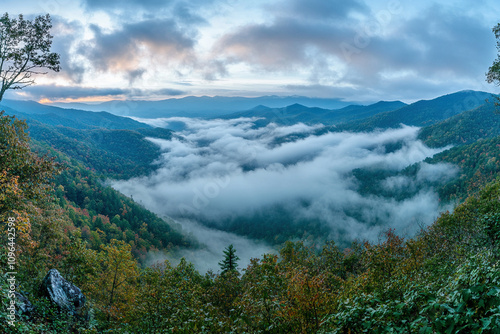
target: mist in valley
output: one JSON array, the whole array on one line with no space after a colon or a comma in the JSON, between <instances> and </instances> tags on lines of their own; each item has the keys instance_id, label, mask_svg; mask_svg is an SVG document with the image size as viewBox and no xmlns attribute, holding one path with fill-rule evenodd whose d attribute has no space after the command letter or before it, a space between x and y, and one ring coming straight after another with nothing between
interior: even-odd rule
<instances>
[{"instance_id":1,"label":"mist in valley","mask_svg":"<svg viewBox=\"0 0 500 334\"><path fill-rule=\"evenodd\" d=\"M270 252L283 241L307 238L317 245L330 239L345 247L354 239L377 241L385 229L394 228L399 235L410 236L434 221L441 211L448 209L442 206L434 189L426 184L451 178L457 173L456 167L446 164L430 165L423 162L414 176L392 175L379 181L378 185L385 194L367 194L360 191L360 182L352 172L360 169L398 172L447 148L431 149L417 139L418 128L403 125L399 128L368 133L331 132L321 135L313 135L321 125L298 124L279 126L273 123L261 128L255 125L256 118L243 118L228 120L210 120L176 117L174 118L140 119L141 122L160 127L167 127L174 123L179 129L172 140L147 138L160 147L163 153L156 163L156 171L148 176L112 182L112 186L159 215L171 217L183 226L183 231L192 235L202 245L200 250L179 252L203 272L211 268L217 272L223 249L233 243L241 260L240 267L245 268L251 257L260 257L263 253ZM396 195L410 190L412 195L401 198Z\"/></svg>"}]
</instances>

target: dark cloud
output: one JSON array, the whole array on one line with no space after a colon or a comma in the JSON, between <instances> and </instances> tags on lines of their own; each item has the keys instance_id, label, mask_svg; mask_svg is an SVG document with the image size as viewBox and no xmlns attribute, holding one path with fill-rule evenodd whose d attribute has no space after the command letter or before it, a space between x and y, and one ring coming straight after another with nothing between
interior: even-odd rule
<instances>
[{"instance_id":1,"label":"dark cloud","mask_svg":"<svg viewBox=\"0 0 500 334\"><path fill-rule=\"evenodd\" d=\"M94 0L85 0L84 5L87 11L92 12L100 10L117 15L121 16L123 20L130 19L134 17L169 17L184 26L206 24L206 20L198 13L201 8L212 6L215 3L222 3L233 0L147 0L143 1L139 0L108 0L104 1Z\"/></svg>"},{"instance_id":2,"label":"dark cloud","mask_svg":"<svg viewBox=\"0 0 500 334\"><path fill-rule=\"evenodd\" d=\"M147 70L143 68L139 68L137 69L128 71L127 73L127 77L129 81L131 84L138 79L142 78L142 77L147 71Z\"/></svg>"},{"instance_id":3,"label":"dark cloud","mask_svg":"<svg viewBox=\"0 0 500 334\"><path fill-rule=\"evenodd\" d=\"M118 30L111 32L105 32L99 27L95 25L91 26L95 38L81 46L79 50L92 64L94 68L104 72L124 72L129 79L135 79L141 76L145 70L155 70L150 68L144 68L142 62L147 59L152 65L187 64L194 61L192 51L195 41L171 19L153 19L134 23L127 23Z\"/></svg>"},{"instance_id":4,"label":"dark cloud","mask_svg":"<svg viewBox=\"0 0 500 334\"><path fill-rule=\"evenodd\" d=\"M127 90L118 88L89 88L78 86L68 86L46 85L36 85L25 88L23 91L30 100L37 100L45 98L51 99L63 99L67 98L74 99L85 97L94 97L103 96L116 97L121 96L127 93Z\"/></svg>"},{"instance_id":5,"label":"dark cloud","mask_svg":"<svg viewBox=\"0 0 500 334\"><path fill-rule=\"evenodd\" d=\"M407 36L406 48L407 52L415 54L402 64L407 67L413 66L418 71L426 76L431 73L470 76L484 71L484 67L495 53L491 46L494 39L490 32L491 27L487 26L481 21L481 17L468 16L463 13L445 10L438 5L424 12L422 16L408 21L400 31L402 35ZM394 57L390 61L396 65L404 59ZM377 57L382 58L381 49ZM397 45L395 40L392 45ZM385 46L389 46L386 41ZM389 48L389 58L391 53Z\"/></svg>"},{"instance_id":6,"label":"dark cloud","mask_svg":"<svg viewBox=\"0 0 500 334\"><path fill-rule=\"evenodd\" d=\"M399 80L418 80L417 85L448 85L450 81L459 82L462 88L468 82L476 80L478 75L483 73L495 55L494 40L490 30L481 17L468 15L458 10L435 6L421 12L409 14L394 6L390 6L377 12L371 12L360 2L337 3L313 2L307 10L305 1L283 2L284 10L274 12L274 19L268 23L246 25L235 31L222 36L215 48L222 64L244 63L265 71L286 72L296 70L308 72L311 84L350 87L368 93L382 86L396 86ZM347 18L351 11L358 12L357 18ZM304 20L304 16L314 16L315 20ZM381 90L383 94L392 90ZM336 12L342 17L336 18Z\"/></svg>"},{"instance_id":7,"label":"dark cloud","mask_svg":"<svg viewBox=\"0 0 500 334\"><path fill-rule=\"evenodd\" d=\"M313 47L325 54L334 54L334 48L349 37L352 31L344 27L338 27L322 22L310 22L297 19L285 18L280 18L270 25L252 25L246 26L235 32L222 37L216 46L216 53L224 54L229 62L243 62L263 67L267 70L285 70L298 65L308 66L313 59L308 51Z\"/></svg>"},{"instance_id":8,"label":"dark cloud","mask_svg":"<svg viewBox=\"0 0 500 334\"><path fill-rule=\"evenodd\" d=\"M51 51L61 54L60 55L61 72L55 73L49 72L49 75L55 77L63 77L73 83L81 83L84 78L86 70L85 68L79 60L75 58L74 52L74 48L78 45L80 36L83 34L84 28L80 22L74 21L69 21L59 16L53 16L52 19L53 27L51 32L54 37Z\"/></svg>"},{"instance_id":9,"label":"dark cloud","mask_svg":"<svg viewBox=\"0 0 500 334\"><path fill-rule=\"evenodd\" d=\"M288 14L294 16L300 15L303 18L321 19L330 20L345 20L352 12L361 13L366 13L370 11L366 4L364 2L356 0L347 1L343 0L332 0L328 1L320 0L294 0L288 1L288 0L271 7L273 9L281 14Z\"/></svg>"},{"instance_id":10,"label":"dark cloud","mask_svg":"<svg viewBox=\"0 0 500 334\"><path fill-rule=\"evenodd\" d=\"M174 96L185 95L188 93L185 91L175 89L163 88L164 89L147 90L143 90L143 95L147 95L166 96Z\"/></svg>"},{"instance_id":11,"label":"dark cloud","mask_svg":"<svg viewBox=\"0 0 500 334\"><path fill-rule=\"evenodd\" d=\"M198 25L203 24L204 26L208 22L201 16L196 13L194 8L191 8L192 3L182 2L178 2L175 6L173 10L174 17L184 25Z\"/></svg>"},{"instance_id":12,"label":"dark cloud","mask_svg":"<svg viewBox=\"0 0 500 334\"><path fill-rule=\"evenodd\" d=\"M100 0L85 0L84 3L89 10L106 8L104 9L117 8L115 9L125 8L136 7L155 8L162 8L167 6L176 1L172 0L108 0L104 1Z\"/></svg>"},{"instance_id":13,"label":"dark cloud","mask_svg":"<svg viewBox=\"0 0 500 334\"><path fill-rule=\"evenodd\" d=\"M490 28L484 25L479 18L467 16L463 14L445 11L439 6L424 12L419 17L402 22L394 23L396 25L390 28L391 33L385 36L368 36L367 41L367 46L363 48L357 47L353 40L350 44L359 51L349 59L352 67L360 73L359 77L364 80L374 78L383 71L412 71L422 77L429 78L441 78L448 81L455 77L471 77L483 72L486 65L494 52L491 47L492 37L489 32Z\"/></svg>"},{"instance_id":14,"label":"dark cloud","mask_svg":"<svg viewBox=\"0 0 500 334\"><path fill-rule=\"evenodd\" d=\"M36 85L25 88L22 92L28 99L35 100L39 100L45 98L52 100L67 99L74 99L91 97L128 98L144 97L167 96L172 96L185 95L187 92L179 90L166 88L162 89L153 89L149 90L145 89L131 89L109 88L98 88L75 86L40 85Z\"/></svg>"}]
</instances>

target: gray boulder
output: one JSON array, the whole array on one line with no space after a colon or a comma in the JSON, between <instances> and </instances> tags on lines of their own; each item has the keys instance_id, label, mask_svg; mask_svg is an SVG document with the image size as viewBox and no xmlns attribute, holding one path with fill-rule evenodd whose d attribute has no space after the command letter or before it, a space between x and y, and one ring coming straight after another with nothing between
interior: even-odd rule
<instances>
[{"instance_id":1,"label":"gray boulder","mask_svg":"<svg viewBox=\"0 0 500 334\"><path fill-rule=\"evenodd\" d=\"M81 309L85 304L86 299L79 288L64 279L56 269L51 269L46 276L43 281L40 288L42 295L46 296L64 312L73 315L77 315Z\"/></svg>"},{"instance_id":2,"label":"gray boulder","mask_svg":"<svg viewBox=\"0 0 500 334\"><path fill-rule=\"evenodd\" d=\"M27 316L29 317L33 311L34 309L33 305L32 304L24 294L17 292L15 292L16 301L18 314L22 314Z\"/></svg>"}]
</instances>

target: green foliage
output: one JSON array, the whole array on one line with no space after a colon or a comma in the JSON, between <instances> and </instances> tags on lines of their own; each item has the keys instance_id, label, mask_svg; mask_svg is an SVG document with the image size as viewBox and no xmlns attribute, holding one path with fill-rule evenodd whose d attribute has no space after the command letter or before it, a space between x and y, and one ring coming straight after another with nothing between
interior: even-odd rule
<instances>
[{"instance_id":1,"label":"green foliage","mask_svg":"<svg viewBox=\"0 0 500 334\"><path fill-rule=\"evenodd\" d=\"M483 217L482 222L484 225L485 231L488 238L495 246L500 246L500 213L497 212L492 214L488 214Z\"/></svg>"},{"instance_id":2,"label":"green foliage","mask_svg":"<svg viewBox=\"0 0 500 334\"><path fill-rule=\"evenodd\" d=\"M449 145L461 145L470 144L482 139L495 137L500 135L500 119L496 113L496 109L493 103L485 103L480 107L464 112L433 125L421 129L418 138L424 141L427 146L434 147L443 147Z\"/></svg>"},{"instance_id":3,"label":"green foliage","mask_svg":"<svg viewBox=\"0 0 500 334\"><path fill-rule=\"evenodd\" d=\"M435 294L436 298L431 298L423 308L418 321L425 324L425 328L431 328L438 332L449 333L466 332L489 333L500 331L500 279L499 262L493 260L492 252L483 252L471 256L464 264L460 265L444 286Z\"/></svg>"},{"instance_id":4,"label":"green foliage","mask_svg":"<svg viewBox=\"0 0 500 334\"><path fill-rule=\"evenodd\" d=\"M79 130L67 127L53 127L28 120L31 137L37 141L45 143L43 150L48 150L47 145L76 160L99 175L116 178L128 178L145 174L153 171L153 162L160 154L160 148L155 144L146 140L143 133L156 133L160 136L166 137L165 131L153 130L148 131L140 129L132 130L108 129L93 129Z\"/></svg>"},{"instance_id":5,"label":"green foliage","mask_svg":"<svg viewBox=\"0 0 500 334\"><path fill-rule=\"evenodd\" d=\"M0 159L1 177L0 181L3 185L0 195L0 217L5 219L5 214L14 210L20 211L28 205L28 202L33 201L37 204L42 204L46 200L50 190L50 180L56 171L56 166L51 159L41 158L37 155L31 152L29 145L29 137L26 131L27 127L26 123L11 116L5 116L3 112L0 112ZM9 195L5 194L1 194L7 191Z\"/></svg>"},{"instance_id":6,"label":"green foliage","mask_svg":"<svg viewBox=\"0 0 500 334\"><path fill-rule=\"evenodd\" d=\"M480 140L472 144L456 147L436 155L431 159L425 161L431 163L448 162L459 166L460 170L459 175L448 183L439 186L438 190L440 197L444 200L456 199L463 200L469 196L476 194L482 189L484 185L496 179L500 172L500 162L497 158L500 153L500 136L495 138Z\"/></svg>"},{"instance_id":7,"label":"green foliage","mask_svg":"<svg viewBox=\"0 0 500 334\"><path fill-rule=\"evenodd\" d=\"M62 150L78 152L73 159L38 142L37 147L50 151L57 161L68 167L55 177L55 187L48 184L56 169L50 160L40 158L29 150L26 126L17 120L3 116L1 124L6 131L0 132L0 142L6 149L1 151L0 196L3 212L8 213L8 205L25 208L18 217L29 217L31 221L21 220L25 238L19 257L19 285L39 310L29 319L22 314L14 329L1 324L1 332L32 333L100 332L119 333L443 333L500 333L500 275L498 254L500 234L500 181L491 183L482 190L477 189L497 174L496 147L498 138L484 140L446 152L448 159L458 163L469 180L459 187L475 188L474 194L451 212L444 213L430 226L411 239L404 239L393 230L387 231L383 240L377 244L354 242L345 250L330 240L320 247L304 242L285 241L277 254L264 254L261 259L252 259L249 266L240 273L237 269L238 258L232 244L225 249L219 276L210 272L203 276L183 258L176 267L167 262L139 269L148 251L171 250L191 243L172 226L102 183L105 174L92 171L96 157L86 159L85 153L112 152L118 156L135 155L125 150L129 139L143 140L138 131L115 132L90 129L82 134L61 127L53 137L61 136ZM62 316L46 299L37 297L36 290L45 272L51 268L58 268L63 276L81 288L87 298L86 317L78 319ZM366 171L354 171L357 178L368 181L389 176L376 170ZM6 319L5 305L10 301L2 294L1 299L0 322ZM92 139L91 146L78 148L76 138ZM38 163L46 168L23 167L24 160ZM2 291L9 289L3 274L0 279ZM265 233L276 230L281 221L276 220ZM417 173L419 166L413 166L403 173ZM5 269L6 255L1 253L0 264ZM285 220L282 216L260 221L263 226L275 218ZM375 182L366 186L366 192L377 186ZM74 134L74 142L68 140L67 134ZM315 226L312 221L304 230Z\"/></svg>"},{"instance_id":8,"label":"green foliage","mask_svg":"<svg viewBox=\"0 0 500 334\"><path fill-rule=\"evenodd\" d=\"M487 73L487 82L491 83L495 83L496 85L500 85L500 22L499 24L498 24L492 29L493 33L494 33L497 40L497 49L499 53L494 61L492 65Z\"/></svg>"},{"instance_id":9,"label":"green foliage","mask_svg":"<svg viewBox=\"0 0 500 334\"><path fill-rule=\"evenodd\" d=\"M221 323L215 318L216 312L209 302L204 302L204 295L205 285L209 282L195 270L193 265L181 259L180 263L173 268L167 260L162 264L157 264L142 270L138 279L139 287L138 294L131 318L131 328L132 332L173 333L206 333L223 332Z\"/></svg>"},{"instance_id":10,"label":"green foliage","mask_svg":"<svg viewBox=\"0 0 500 334\"><path fill-rule=\"evenodd\" d=\"M376 129L398 128L403 124L424 127L437 123L468 110L474 109L484 104L486 99L492 96L491 94L482 92L470 91L462 91L456 93L442 96L432 100L422 100L402 108L392 111L377 114L371 117L342 124L330 130L335 131L372 131Z\"/></svg>"},{"instance_id":11,"label":"green foliage","mask_svg":"<svg viewBox=\"0 0 500 334\"><path fill-rule=\"evenodd\" d=\"M50 17L48 14L44 16L38 16L32 21L24 19L23 15L19 15L18 19L11 19L6 12L0 19L0 77L2 84L0 91L0 102L6 90L11 89L21 89L34 83L32 76L35 74L41 74L43 69L49 69L57 72L60 70L59 61L59 54L50 52L53 36L50 35L50 30L52 26Z\"/></svg>"},{"instance_id":12,"label":"green foliage","mask_svg":"<svg viewBox=\"0 0 500 334\"><path fill-rule=\"evenodd\" d=\"M97 255L97 267L94 276L90 276L90 281L86 283L84 287L95 300L96 307L99 311L98 315L105 327L109 327L124 320L124 314L130 313L136 299L136 293L135 282L138 276L138 269L136 260L132 256L130 246L122 241L112 240L110 244L100 246L102 250Z\"/></svg>"},{"instance_id":13,"label":"green foliage","mask_svg":"<svg viewBox=\"0 0 500 334\"><path fill-rule=\"evenodd\" d=\"M89 243L93 249L98 250L101 244L108 243L113 239L125 241L131 245L134 256L141 261L145 260L147 252L151 250L174 250L178 247L192 245L192 241L180 233L178 227L171 221L165 221L136 203L131 199L119 193L110 187L104 186L102 178L75 161L52 149L49 154L56 157L56 160L67 167L62 173L55 178L55 195L60 206L64 208L74 225L80 229L81 237Z\"/></svg>"}]
</instances>

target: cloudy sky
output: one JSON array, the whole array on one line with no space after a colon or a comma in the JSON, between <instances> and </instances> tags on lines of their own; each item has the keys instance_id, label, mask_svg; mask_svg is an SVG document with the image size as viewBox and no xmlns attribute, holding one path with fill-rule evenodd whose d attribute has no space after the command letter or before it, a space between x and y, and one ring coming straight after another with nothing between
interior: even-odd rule
<instances>
[{"instance_id":1,"label":"cloudy sky","mask_svg":"<svg viewBox=\"0 0 500 334\"><path fill-rule=\"evenodd\" d=\"M22 13L28 17L49 12L53 20L54 50L61 54L62 72L37 78L37 86L11 93L5 97L58 101L100 101L114 99L159 99L192 95L260 96L270 94L341 98L351 101L401 100L408 102L424 98L430 98L464 89L474 89L495 92L497 87L484 83L485 73L496 56L495 41L491 29L498 21L499 4L497 0L476 1L464 0L456 1L346 0L125 0L2 0L2 10L13 16Z\"/></svg>"}]
</instances>

